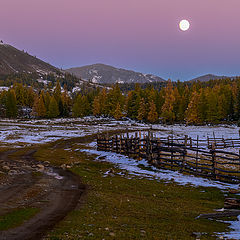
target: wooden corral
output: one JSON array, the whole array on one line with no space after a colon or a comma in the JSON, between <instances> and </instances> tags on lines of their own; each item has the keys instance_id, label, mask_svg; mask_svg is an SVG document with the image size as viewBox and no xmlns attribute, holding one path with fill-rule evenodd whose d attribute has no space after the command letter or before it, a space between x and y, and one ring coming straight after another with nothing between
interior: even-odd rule
<instances>
[{"instance_id":1,"label":"wooden corral","mask_svg":"<svg viewBox=\"0 0 240 240\"><path fill-rule=\"evenodd\" d=\"M170 136L166 138L158 138L153 136L153 133L143 134L140 132L135 132L135 135L128 136L130 134L120 135L115 135L110 137L107 135L98 135L97 142L97 147L99 151L107 151L119 153L137 159L146 159L152 165L158 168L166 169L177 170L191 174L207 177L212 179L235 183L240 183L240 157L239 153L234 153L226 150L229 147L237 147L240 143L240 139L235 140L231 139L212 139L200 140L197 136L197 139L193 139L187 136L183 138L174 138Z\"/></svg>"}]
</instances>

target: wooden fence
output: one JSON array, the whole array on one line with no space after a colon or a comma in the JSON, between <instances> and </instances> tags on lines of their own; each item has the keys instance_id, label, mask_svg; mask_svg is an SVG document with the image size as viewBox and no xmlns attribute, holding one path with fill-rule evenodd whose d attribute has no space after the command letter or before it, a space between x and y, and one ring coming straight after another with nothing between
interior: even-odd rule
<instances>
[{"instance_id":1,"label":"wooden fence","mask_svg":"<svg viewBox=\"0 0 240 240\"><path fill-rule=\"evenodd\" d=\"M205 140L199 140L201 139L193 140L187 136L183 139L174 139L171 135L167 138L155 138L152 133L144 136L141 132L137 132L131 136L127 135L117 135L109 137L108 135L99 135L97 139L97 147L99 151L110 151L125 155L137 159L146 159L152 165L158 168L177 170L191 174L208 177L212 179L235 183L240 183L240 156L239 154L226 151L216 148L217 140L213 141L209 139ZM208 148L204 148L203 146L207 146ZM229 142L224 140L227 144ZM226 144L225 147L230 146ZM208 149L211 146L211 149Z\"/></svg>"}]
</instances>

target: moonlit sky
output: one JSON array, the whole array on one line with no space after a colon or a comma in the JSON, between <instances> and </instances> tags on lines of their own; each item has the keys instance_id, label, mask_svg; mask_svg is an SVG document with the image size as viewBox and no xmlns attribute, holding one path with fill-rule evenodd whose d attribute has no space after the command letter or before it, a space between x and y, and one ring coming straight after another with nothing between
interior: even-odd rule
<instances>
[{"instance_id":1,"label":"moonlit sky","mask_svg":"<svg viewBox=\"0 0 240 240\"><path fill-rule=\"evenodd\" d=\"M146 73L152 73L167 79L178 80L187 80L197 76L210 73L229 76L240 75L240 17L239 13L240 5L240 0L0 0L0 39L22 50L22 49L60 68L74 67L97 63L102 63ZM182 18L190 21L191 26L189 30L184 32L179 29L179 22Z\"/></svg>"}]
</instances>

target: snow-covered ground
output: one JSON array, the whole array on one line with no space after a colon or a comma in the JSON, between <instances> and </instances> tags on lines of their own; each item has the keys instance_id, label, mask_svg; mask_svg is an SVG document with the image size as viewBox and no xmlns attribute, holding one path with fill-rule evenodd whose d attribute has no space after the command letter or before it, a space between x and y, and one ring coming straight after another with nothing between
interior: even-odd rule
<instances>
[{"instance_id":1,"label":"snow-covered ground","mask_svg":"<svg viewBox=\"0 0 240 240\"><path fill-rule=\"evenodd\" d=\"M8 91L9 87L0 86L0 92L3 91Z\"/></svg>"},{"instance_id":2,"label":"snow-covered ground","mask_svg":"<svg viewBox=\"0 0 240 240\"><path fill-rule=\"evenodd\" d=\"M127 178L131 178L135 176L142 178L146 178L150 180L154 180L158 181L162 180L168 183L173 181L180 185L190 185L196 187L214 187L220 189L225 192L229 189L239 189L239 184L233 184L225 183L204 178L191 175L187 175L174 171L168 170L158 169L148 164L149 163L145 160L138 161L116 153L110 152L96 151L96 142L93 142L87 145L93 149L80 149L75 151L80 151L85 152L89 154L93 154L97 155L96 161L106 161L115 164L119 169L123 170L123 173L118 173L122 175L127 171ZM215 234L221 238L218 239L240 239L240 215L236 221L226 221L224 222L230 224L229 228L232 230L229 232L217 233ZM106 171L105 176L111 175L111 171Z\"/></svg>"},{"instance_id":3,"label":"snow-covered ground","mask_svg":"<svg viewBox=\"0 0 240 240\"><path fill-rule=\"evenodd\" d=\"M213 138L215 133L215 138L222 138L222 137L227 139L230 138L239 138L239 129L240 128L235 125L229 125L209 126L195 126L175 125L168 125L170 126L162 125L152 125L153 130L159 130L164 131L164 130L168 133L174 132L173 133L174 135L178 137L183 137L186 135L196 140L198 135L200 140L201 139L207 139L207 137Z\"/></svg>"},{"instance_id":4,"label":"snow-covered ground","mask_svg":"<svg viewBox=\"0 0 240 240\"><path fill-rule=\"evenodd\" d=\"M221 237L225 237L223 238L219 238L222 239L232 239L239 240L240 238L240 217L239 215L236 221L223 221L226 223L230 224L229 228L232 229L230 232L221 233L217 233L218 236Z\"/></svg>"},{"instance_id":5,"label":"snow-covered ground","mask_svg":"<svg viewBox=\"0 0 240 240\"><path fill-rule=\"evenodd\" d=\"M174 181L180 185L191 185L197 187L215 187L223 190L232 189L238 189L240 185L236 184L230 184L212 180L200 177L196 177L192 175L187 175L174 171L168 170L158 169L148 164L146 160L138 161L116 153L108 152L98 151L93 149L80 150L90 154L94 154L98 155L96 160L101 161L107 161L116 164L120 169L125 170L131 175L136 176L147 178L151 180L163 180L166 182Z\"/></svg>"},{"instance_id":6,"label":"snow-covered ground","mask_svg":"<svg viewBox=\"0 0 240 240\"><path fill-rule=\"evenodd\" d=\"M182 138L186 135L195 139L199 136L199 139L207 139L207 137L213 137L213 131L216 137L233 138L239 138L239 128L235 125L209 126L195 126L173 125L160 125L162 124L150 125L137 123L131 120L119 121L104 118L87 117L74 119L69 118L49 120L18 120L0 119L0 143L10 144L27 143L25 144L44 143L54 141L60 139L65 139L75 137L79 137L94 133L110 130L119 129L140 130L145 134L150 127L153 130L154 136L164 138L170 135L178 138Z\"/></svg>"},{"instance_id":7,"label":"snow-covered ground","mask_svg":"<svg viewBox=\"0 0 240 240\"><path fill-rule=\"evenodd\" d=\"M124 129L131 124L129 121L121 122L91 118L85 118L81 119L66 119L44 120L12 120L4 119L0 120L0 144L3 145L10 144L15 145L30 144L34 144L45 143L55 141L59 139L66 139L76 137L80 137L95 133L109 130L120 129Z\"/></svg>"},{"instance_id":8,"label":"snow-covered ground","mask_svg":"<svg viewBox=\"0 0 240 240\"><path fill-rule=\"evenodd\" d=\"M8 145L17 146L50 142L60 139L67 139L75 137L80 137L99 132L120 129L127 130L125 129L140 131L144 134L151 128L155 136L164 138L170 135L178 138L182 138L186 135L195 139L199 136L199 139L207 139L207 137L227 138L239 138L239 129L236 125L206 126L163 125L159 124L153 125L142 124L129 120L121 121L117 121L109 119L89 117L84 118L73 119L35 120L18 120L0 119L0 146ZM148 163L144 160L139 162L121 155L114 153L99 152L95 148L96 142L92 143L87 145L93 148L92 149L84 150L90 154L96 154L99 156L96 160L102 161L100 157L104 157L104 161L108 161L118 165L119 168L128 172L128 176L135 176L147 178L150 180L163 180L167 182L175 181L177 183L183 185L189 184L194 186L215 187L223 190L224 191L230 188L238 188L239 186L235 184L228 184L188 175L184 175L175 171L165 170L161 170L148 166ZM240 239L239 221L230 222L233 232L227 233L218 233L219 236L229 239L229 238Z\"/></svg>"}]
</instances>

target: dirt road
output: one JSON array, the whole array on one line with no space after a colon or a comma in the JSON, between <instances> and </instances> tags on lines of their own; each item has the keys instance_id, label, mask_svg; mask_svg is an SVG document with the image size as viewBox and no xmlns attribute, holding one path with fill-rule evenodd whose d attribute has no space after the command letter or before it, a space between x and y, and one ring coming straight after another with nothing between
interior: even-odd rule
<instances>
[{"instance_id":1,"label":"dirt road","mask_svg":"<svg viewBox=\"0 0 240 240\"><path fill-rule=\"evenodd\" d=\"M39 212L35 216L18 227L0 232L0 240L33 240L41 239L45 233L66 216L71 211L75 208L86 192L86 186L81 183L81 179L69 171L59 168L50 166L49 163L43 163L35 161L33 157L34 149L28 152L15 159L8 157L18 151L16 150L5 152L0 154L0 170L6 174L2 174L0 188L0 215L8 213L15 209L29 207L33 207L39 209Z\"/></svg>"}]
</instances>

